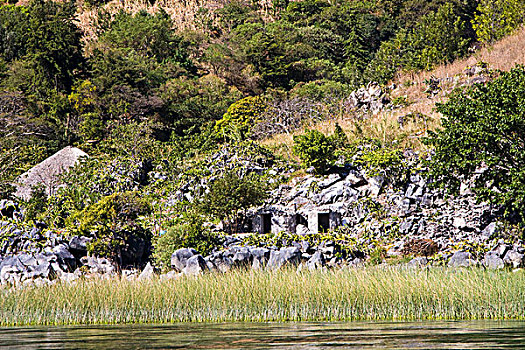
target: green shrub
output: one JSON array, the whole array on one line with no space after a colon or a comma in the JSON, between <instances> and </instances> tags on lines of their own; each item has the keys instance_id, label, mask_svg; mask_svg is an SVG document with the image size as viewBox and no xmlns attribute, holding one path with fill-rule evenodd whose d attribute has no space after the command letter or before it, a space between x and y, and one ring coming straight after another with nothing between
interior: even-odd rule
<instances>
[{"instance_id":1,"label":"green shrub","mask_svg":"<svg viewBox=\"0 0 525 350\"><path fill-rule=\"evenodd\" d=\"M151 239L151 235L149 231L141 226L138 220L140 216L145 215L151 212L151 207L147 201L143 199L135 192L125 192L121 193L117 193L104 197L96 203L75 214L70 220L70 232L77 234L91 236L95 238L88 246L88 252L100 256L105 256L117 259L122 263L122 248L134 240L141 239L147 244Z\"/></svg>"},{"instance_id":2,"label":"green shrub","mask_svg":"<svg viewBox=\"0 0 525 350\"><path fill-rule=\"evenodd\" d=\"M26 220L34 220L38 219L41 214L45 211L47 203L47 198L48 200L47 194L43 185L39 185L32 188L30 200L26 203L25 207L24 214Z\"/></svg>"},{"instance_id":3,"label":"green shrub","mask_svg":"<svg viewBox=\"0 0 525 350\"><path fill-rule=\"evenodd\" d=\"M292 97L306 98L315 101L320 101L327 98L341 98L347 96L351 92L348 85L336 81L328 80L318 80L305 83L299 83L289 92Z\"/></svg>"},{"instance_id":4,"label":"green shrub","mask_svg":"<svg viewBox=\"0 0 525 350\"><path fill-rule=\"evenodd\" d=\"M209 192L204 195L200 202L200 207L202 212L222 221L226 230L235 232L240 224L241 217L239 212L260 204L262 204L267 195L266 191L268 186L264 181L261 176L254 173L250 173L240 177L237 171L231 170L222 177L216 180L210 185Z\"/></svg>"},{"instance_id":5,"label":"green shrub","mask_svg":"<svg viewBox=\"0 0 525 350\"><path fill-rule=\"evenodd\" d=\"M334 160L334 146L329 138L322 133L316 130L307 130L307 132L303 135L294 136L294 142L293 151L300 159L306 167L315 167L316 172L320 173L324 172L331 161Z\"/></svg>"},{"instance_id":6,"label":"green shrub","mask_svg":"<svg viewBox=\"0 0 525 350\"><path fill-rule=\"evenodd\" d=\"M359 164L369 172L369 175L377 175L382 172L387 171L393 175L400 175L400 173L403 169L403 154L401 150L382 147L380 148L376 148L372 147L371 149L367 149L357 156L355 162Z\"/></svg>"},{"instance_id":7,"label":"green shrub","mask_svg":"<svg viewBox=\"0 0 525 350\"><path fill-rule=\"evenodd\" d=\"M385 248L381 246L378 246L371 251L369 256L368 263L371 265L377 265L382 264L385 260L387 256L387 252Z\"/></svg>"},{"instance_id":8,"label":"green shrub","mask_svg":"<svg viewBox=\"0 0 525 350\"><path fill-rule=\"evenodd\" d=\"M479 41L483 43L491 43L504 37L510 34L525 21L525 2L521 0L481 0L478 6L476 15L472 23Z\"/></svg>"},{"instance_id":9,"label":"green shrub","mask_svg":"<svg viewBox=\"0 0 525 350\"><path fill-rule=\"evenodd\" d=\"M329 138L334 148L339 149L346 147L348 143L348 138L346 134L344 132L338 122L335 126L334 132Z\"/></svg>"},{"instance_id":10,"label":"green shrub","mask_svg":"<svg viewBox=\"0 0 525 350\"><path fill-rule=\"evenodd\" d=\"M194 214L184 215L184 216L174 224L166 229L164 233L153 238L153 258L157 265L164 267L169 267L172 253L179 248L195 248L201 255L205 256L209 254L214 247L219 243L218 236L205 227L204 228L202 218Z\"/></svg>"}]
</instances>

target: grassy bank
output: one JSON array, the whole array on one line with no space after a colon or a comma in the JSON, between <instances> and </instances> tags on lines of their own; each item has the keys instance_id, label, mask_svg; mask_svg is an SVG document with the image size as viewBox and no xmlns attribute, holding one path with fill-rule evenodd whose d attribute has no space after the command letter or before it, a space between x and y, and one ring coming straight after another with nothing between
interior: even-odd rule
<instances>
[{"instance_id":1,"label":"grassy bank","mask_svg":"<svg viewBox=\"0 0 525 350\"><path fill-rule=\"evenodd\" d=\"M0 321L2 325L51 324L94 324L144 322L268 321L381 320L448 319L510 319L525 318L525 272L470 270L408 270L371 268L345 271L297 273L293 271L267 272L236 272L223 275L211 274L195 278L183 278L176 280L127 281L118 279L112 280L84 281L74 284L61 284L45 287L35 287L20 289L8 288L0 290Z\"/></svg>"}]
</instances>

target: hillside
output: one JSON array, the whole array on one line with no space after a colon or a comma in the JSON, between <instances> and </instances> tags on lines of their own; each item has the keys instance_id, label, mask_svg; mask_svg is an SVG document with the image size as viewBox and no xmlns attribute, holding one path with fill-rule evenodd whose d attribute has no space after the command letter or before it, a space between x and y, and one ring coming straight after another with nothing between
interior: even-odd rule
<instances>
[{"instance_id":1,"label":"hillside","mask_svg":"<svg viewBox=\"0 0 525 350\"><path fill-rule=\"evenodd\" d=\"M135 276L144 266L193 274L206 270L225 271L238 266L275 269L288 264L311 268L409 262L413 265L520 267L524 264L523 215L525 208L525 68L524 35L525 4L516 0L513 8L498 2L498 12L485 0L451 1L339 1L309 0L260 4L239 1L195 3L105 1L73 3L34 0L27 3L0 5L0 235L0 266L7 267L2 282L55 278L74 279L86 274L113 274L122 269ZM499 19L505 27L492 26Z\"/></svg>"},{"instance_id":2,"label":"hillside","mask_svg":"<svg viewBox=\"0 0 525 350\"><path fill-rule=\"evenodd\" d=\"M356 138L362 137L381 138L385 141L400 141L400 146L418 149L424 147L419 140L427 135L427 130L434 130L439 127L442 115L435 111L436 104L445 102L454 88L471 84L481 77L488 78L490 70L498 70L507 71L516 66L525 64L525 50L522 45L525 39L525 29L520 29L515 34L507 36L491 45L479 48L467 58L458 59L451 63L441 65L429 71L406 73L399 73L387 86L394 84L396 88L391 91L386 91L388 98L393 101L401 99L402 105L388 108L369 115L362 122L359 117L363 113L353 111L323 122L316 122L312 127L325 133L333 132L334 124L338 123L349 136ZM262 142L262 144L282 152L288 157L292 157L293 136L303 133L304 129L299 128L295 132L276 135ZM431 78L438 83L439 90L431 96L426 92L429 87L428 82ZM424 116L423 120L409 120L402 125L399 120L408 115L417 115ZM356 125L363 134L356 135ZM475 67L480 67L478 72Z\"/></svg>"}]
</instances>

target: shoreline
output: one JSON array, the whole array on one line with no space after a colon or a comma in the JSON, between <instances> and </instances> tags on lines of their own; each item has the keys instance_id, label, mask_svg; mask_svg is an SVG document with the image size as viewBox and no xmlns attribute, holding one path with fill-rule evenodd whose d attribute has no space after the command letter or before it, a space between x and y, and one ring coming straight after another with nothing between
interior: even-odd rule
<instances>
[{"instance_id":1,"label":"shoreline","mask_svg":"<svg viewBox=\"0 0 525 350\"><path fill-rule=\"evenodd\" d=\"M479 269L458 269L444 268L416 269L385 267L372 267L334 271L307 271L299 272L287 269L274 272L240 270L224 274L206 274L194 277L182 276L176 279L161 279L157 277L145 280L118 278L85 280L39 287L0 288L0 326L8 326L125 324L134 323L225 322L392 321L502 319L525 319L525 275L523 271L494 271Z\"/></svg>"}]
</instances>

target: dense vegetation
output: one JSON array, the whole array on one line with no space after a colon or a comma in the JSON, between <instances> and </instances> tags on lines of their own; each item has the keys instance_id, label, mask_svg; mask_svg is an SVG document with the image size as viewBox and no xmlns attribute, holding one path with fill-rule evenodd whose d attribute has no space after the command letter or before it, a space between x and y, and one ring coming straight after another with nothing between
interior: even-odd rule
<instances>
[{"instance_id":1,"label":"dense vegetation","mask_svg":"<svg viewBox=\"0 0 525 350\"><path fill-rule=\"evenodd\" d=\"M324 321L377 320L448 320L473 319L523 319L525 275L523 271L513 272L506 271L431 269L370 268L366 269L333 270L329 272L285 270L277 272L239 270L226 274L207 274L198 278L136 280L118 279L88 279L72 284L57 284L38 288L0 289L0 325L5 326L82 324L157 323L182 322L242 322Z\"/></svg>"},{"instance_id":2,"label":"dense vegetation","mask_svg":"<svg viewBox=\"0 0 525 350\"><path fill-rule=\"evenodd\" d=\"M172 19L166 12L110 13L100 7L93 31L97 35L88 37L77 27L76 14L83 10L74 3L34 0L23 6L0 3L0 198L10 197L15 177L68 144L79 146L92 156L63 180L70 185L48 199L40 192L28 206L27 219L43 220L56 229L72 228L82 235L95 232L99 239L90 249L95 252L123 259L118 250L132 236L147 240L163 226L169 227L166 236L158 241L170 248L199 241L206 252L213 240L201 226L205 216L233 232L239 224L238 212L263 201L267 175L244 174L242 164L232 164L226 173L210 171L210 152L230 148L253 158L275 161L267 151L249 141L271 135L272 121L286 115L285 125L291 128L301 126L304 118L327 118L336 114L338 103L352 91L372 80L385 85L400 72L425 70L468 54L474 43L489 43L510 33L524 22L525 10L521 2L472 0L337 0L274 1L272 16L263 14L257 3L231 0L204 21L196 19L195 30L175 31ZM474 129L473 142L501 129L496 125L490 130L492 117L503 115L506 108L514 109L521 119L519 98L495 104L501 111L492 110L476 118L462 109L493 107L472 101L496 101L510 86L521 81L519 68L497 84L471 89L469 98L458 95L440 111L451 118L443 133L437 134L438 156L452 147L459 157L461 145L448 142L454 138L453 125L487 123L486 129ZM378 140L362 140L372 145L367 153L358 152L339 129L331 137L314 130L296 138L295 151L305 166L323 172L339 154L371 168L398 165L400 156L397 150L385 150ZM197 176L205 176L213 183L210 194L195 198L183 198L168 213L163 206L183 183L197 183ZM519 166L499 180L501 190L515 186L522 173L520 149L504 149ZM467 174L481 161L502 167L495 158L464 161L452 158L444 169ZM522 193L506 191L504 200L517 210ZM518 138L513 120L510 116L508 137ZM185 223L173 212L193 214ZM501 152L502 140L495 136L494 143ZM485 195L498 201L502 197L492 192ZM473 117L454 124L454 117ZM166 261L166 252L159 251L158 259ZM122 206L123 202L136 204L132 209ZM147 197L150 207L138 199ZM153 220L141 220L148 214ZM501 174L495 171L492 180ZM102 4L89 2L94 7Z\"/></svg>"},{"instance_id":3,"label":"dense vegetation","mask_svg":"<svg viewBox=\"0 0 525 350\"><path fill-rule=\"evenodd\" d=\"M256 4L233 0L212 15L214 20L199 23L195 31L175 32L170 17L162 10L153 15L142 12L134 15L122 12L112 15L101 10L95 28L96 38L85 42L75 20L75 4L35 0L24 6L2 5L0 9L0 99L3 109L0 114L5 126L0 130L3 153L0 165L9 172L2 179L3 187L14 176L65 145L74 144L90 145L94 153L108 154L110 150L107 143L96 143L111 138L113 131L121 125L145 124L152 140L177 145L179 153L187 148L198 149L208 128L223 115L231 104L246 96L263 96L267 99L314 98L343 95L372 79L384 84L400 70L428 69L441 62L449 62L467 53L469 46L477 40L490 41L505 35L522 22L523 15L517 4L513 17L501 25L495 13L507 20L510 5L506 1L489 6L483 1L400 0L375 2L346 0L332 3L320 0L308 0L297 2L276 2L272 19L263 17ZM265 109L255 100L245 100L243 113L255 118ZM225 125L232 127L231 120L214 131L224 138ZM240 125L236 133L244 134L248 125ZM189 142L188 135L200 135ZM229 113L226 119L240 118Z\"/></svg>"},{"instance_id":4,"label":"dense vegetation","mask_svg":"<svg viewBox=\"0 0 525 350\"><path fill-rule=\"evenodd\" d=\"M524 185L525 159L524 149L525 143L525 113L523 109L525 96L525 67L518 67L508 72L502 72L498 78L485 85L476 85L464 91L460 90L455 92L446 103L438 106L438 110L446 117L443 121L443 128L432 134L429 140L435 148L432 167L434 175L453 192L458 192L462 181L473 178L475 191L480 199L496 204L504 205L508 215L520 219L525 208L525 189Z\"/></svg>"}]
</instances>

